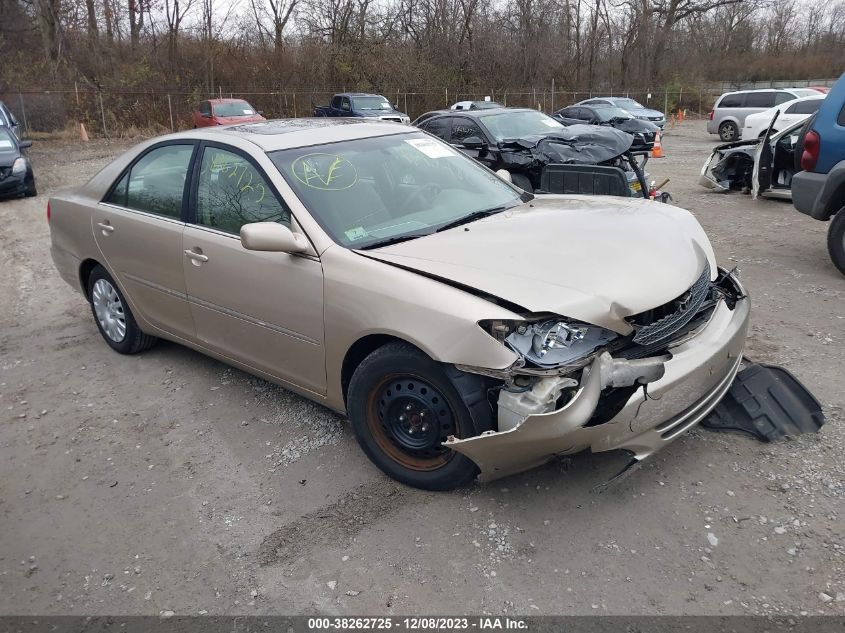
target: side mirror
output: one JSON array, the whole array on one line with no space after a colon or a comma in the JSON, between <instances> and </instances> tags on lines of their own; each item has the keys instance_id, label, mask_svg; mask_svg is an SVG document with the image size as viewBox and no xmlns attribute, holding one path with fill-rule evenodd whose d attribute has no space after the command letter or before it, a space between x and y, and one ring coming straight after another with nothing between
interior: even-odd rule
<instances>
[{"instance_id":1,"label":"side mirror","mask_svg":"<svg viewBox=\"0 0 845 633\"><path fill-rule=\"evenodd\" d=\"M395 104L393 104L393 108L398 111L399 111L399 104L397 103Z\"/></svg>"},{"instance_id":2,"label":"side mirror","mask_svg":"<svg viewBox=\"0 0 845 633\"><path fill-rule=\"evenodd\" d=\"M495 172L497 176L509 183L513 184L511 173L507 170L503 169L500 169Z\"/></svg>"},{"instance_id":3,"label":"side mirror","mask_svg":"<svg viewBox=\"0 0 845 633\"><path fill-rule=\"evenodd\" d=\"M25 149L31 147L33 143L32 142L31 140L24 140L20 141L19 146L21 149Z\"/></svg>"},{"instance_id":4,"label":"side mirror","mask_svg":"<svg viewBox=\"0 0 845 633\"><path fill-rule=\"evenodd\" d=\"M245 249L255 251L297 253L305 252L309 247L308 241L303 234L294 233L287 227L281 224L273 222L257 222L243 225L240 230L240 238L242 245Z\"/></svg>"},{"instance_id":5,"label":"side mirror","mask_svg":"<svg viewBox=\"0 0 845 633\"><path fill-rule=\"evenodd\" d=\"M487 146L486 142L477 136L471 136L466 138L462 141L462 145L466 148L471 149L482 149Z\"/></svg>"}]
</instances>

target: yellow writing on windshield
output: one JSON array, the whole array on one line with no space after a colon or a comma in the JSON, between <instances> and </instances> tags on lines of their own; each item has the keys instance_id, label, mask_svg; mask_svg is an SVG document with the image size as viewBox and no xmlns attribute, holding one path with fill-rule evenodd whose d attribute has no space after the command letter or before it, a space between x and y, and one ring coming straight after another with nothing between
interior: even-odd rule
<instances>
[{"instance_id":1,"label":"yellow writing on windshield","mask_svg":"<svg viewBox=\"0 0 845 633\"><path fill-rule=\"evenodd\" d=\"M339 155L324 153L312 153L297 158L292 165L293 174L300 182L311 188L329 191L338 191L350 188L357 182L357 171L349 160Z\"/></svg>"}]
</instances>

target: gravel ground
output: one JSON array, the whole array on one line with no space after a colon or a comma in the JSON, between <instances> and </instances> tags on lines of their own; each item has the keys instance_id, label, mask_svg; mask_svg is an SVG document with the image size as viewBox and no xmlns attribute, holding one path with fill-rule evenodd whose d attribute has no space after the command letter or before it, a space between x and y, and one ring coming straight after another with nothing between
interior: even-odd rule
<instances>
[{"instance_id":1,"label":"gravel ground","mask_svg":"<svg viewBox=\"0 0 845 633\"><path fill-rule=\"evenodd\" d=\"M691 121L665 135L666 157L648 165L654 178L669 176L676 203L693 211L709 233L721 262L738 266L754 300L748 357L788 367L822 400L829 422L820 434L767 445L741 437L693 430L602 495L590 491L624 463L621 455L583 455L489 485L439 495L405 488L383 477L361 454L344 419L299 397L169 342L134 358L116 355L100 340L86 303L57 277L49 257L46 197L58 187L82 183L127 145L38 141L32 151L41 197L0 203L0 422L0 614L316 613L671 614L845 614L843 370L845 363L845 280L830 264L824 244L826 225L796 213L788 203L707 192L696 184L698 170L715 141Z\"/></svg>"}]
</instances>

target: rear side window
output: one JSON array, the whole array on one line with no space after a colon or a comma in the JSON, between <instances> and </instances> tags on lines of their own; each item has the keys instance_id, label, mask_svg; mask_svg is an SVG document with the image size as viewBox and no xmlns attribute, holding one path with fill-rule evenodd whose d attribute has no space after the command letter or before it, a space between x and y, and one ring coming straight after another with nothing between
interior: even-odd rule
<instances>
[{"instance_id":1,"label":"rear side window","mask_svg":"<svg viewBox=\"0 0 845 633\"><path fill-rule=\"evenodd\" d=\"M792 104L787 108L786 113L791 114L813 114L818 110L823 100L821 99L810 99L812 100L803 101Z\"/></svg>"},{"instance_id":2,"label":"rear side window","mask_svg":"<svg viewBox=\"0 0 845 633\"><path fill-rule=\"evenodd\" d=\"M438 117L440 118L431 119L424 122L419 127L427 132L436 136L449 143L450 139L451 119L450 117Z\"/></svg>"},{"instance_id":3,"label":"rear side window","mask_svg":"<svg viewBox=\"0 0 845 633\"><path fill-rule=\"evenodd\" d=\"M735 108L744 106L745 98L745 93L735 93L733 94L728 94L723 96L720 101L717 108Z\"/></svg>"},{"instance_id":4,"label":"rear side window","mask_svg":"<svg viewBox=\"0 0 845 633\"><path fill-rule=\"evenodd\" d=\"M777 93L773 91L764 91L762 92L750 92L746 94L745 107L754 108L767 108L775 106L775 98Z\"/></svg>"},{"instance_id":5,"label":"rear side window","mask_svg":"<svg viewBox=\"0 0 845 633\"><path fill-rule=\"evenodd\" d=\"M142 211L177 219L181 218L182 202L188 170L194 145L173 144L156 148L143 155L121 178L105 201L135 210Z\"/></svg>"},{"instance_id":6,"label":"rear side window","mask_svg":"<svg viewBox=\"0 0 845 633\"><path fill-rule=\"evenodd\" d=\"M267 182L263 173L247 159L239 154L214 147L206 147L203 152L197 192L197 224L238 235L242 225L255 222L279 222L290 225L290 213L287 207L277 198Z\"/></svg>"}]
</instances>

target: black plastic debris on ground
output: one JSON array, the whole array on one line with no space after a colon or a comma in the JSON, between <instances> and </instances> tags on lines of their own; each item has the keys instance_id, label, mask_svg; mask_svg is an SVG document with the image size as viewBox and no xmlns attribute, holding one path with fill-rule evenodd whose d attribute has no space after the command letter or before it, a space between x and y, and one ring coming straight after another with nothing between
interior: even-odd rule
<instances>
[{"instance_id":1,"label":"black plastic debris on ground","mask_svg":"<svg viewBox=\"0 0 845 633\"><path fill-rule=\"evenodd\" d=\"M820 403L791 373L780 367L758 364L750 364L737 374L730 389L714 410L701 424L704 428L715 431L742 432L765 442L771 442L786 436L795 436L803 433L818 432L826 421Z\"/></svg>"}]
</instances>

